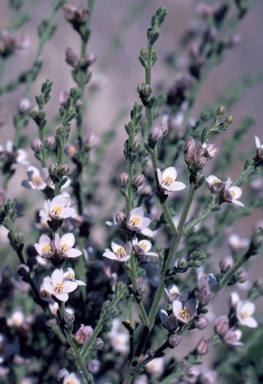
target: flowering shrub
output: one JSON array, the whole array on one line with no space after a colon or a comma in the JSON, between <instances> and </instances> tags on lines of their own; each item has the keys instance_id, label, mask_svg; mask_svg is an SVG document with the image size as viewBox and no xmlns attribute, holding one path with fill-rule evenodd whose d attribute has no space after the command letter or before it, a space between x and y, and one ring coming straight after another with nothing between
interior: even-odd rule
<instances>
[{"instance_id":1,"label":"flowering shrub","mask_svg":"<svg viewBox=\"0 0 263 384\"><path fill-rule=\"evenodd\" d=\"M199 114L193 110L202 85L213 66L221 62L227 49L233 48L239 40L235 30L252 6L253 1L208 1L197 4L196 12L199 22L194 29L187 29L178 52L171 55L168 60L173 70L173 81L167 87L164 81L155 92L152 76L157 58L156 44L167 15L167 9L160 6L145 29L147 48L141 48L139 59L146 79L136 87L138 96L124 125L127 137L124 144L114 146L124 155L116 168L109 163L105 172L105 153L114 135L112 130L99 136L85 131L93 67L96 56L88 51L95 0L90 0L81 6L66 4L66 0L54 0L38 29L39 43L32 67L7 83L1 82L0 95L4 96L25 85L25 92L18 104L18 111L13 117L14 137L0 144L1 184L1 236L8 239L9 248L3 244L0 283L0 383L125 384L182 383L259 383L262 379L262 312L259 307L263 293L263 279L253 277L253 272L246 270L252 259L260 267L259 253L262 242L263 230L253 214L262 206L262 138L255 136L255 147L248 153L242 170L235 166L236 152L252 122L247 118L234 129L233 117L225 113L240 96L239 91L225 97L225 106L216 104ZM78 35L81 45L80 54L70 47L65 48L65 61L70 67L75 87L65 90L60 83L60 105L53 118L47 117L53 90L53 79L44 81L34 101L33 87L42 72L42 53L46 43L53 38L58 27L53 20L60 13L64 14L67 30ZM12 18L0 37L0 53L3 64L10 63L20 49L28 50L29 40L16 32L29 20L24 0L8 0ZM253 218L253 230L247 239L236 233L235 225L244 215ZM21 184L12 191L12 183L20 171L23 175ZM29 123L37 127L29 149ZM111 177L117 178L113 192L105 184ZM250 85L260 79L259 75L251 75L245 84ZM216 141L216 135L224 137L228 134L226 142ZM138 6L141 11L150 4L146 1ZM0 123L9 127L3 113ZM30 217L32 208L35 212L35 220ZM27 194L21 197L21 191L26 188ZM210 359L204 358L213 350Z\"/></svg>"}]
</instances>

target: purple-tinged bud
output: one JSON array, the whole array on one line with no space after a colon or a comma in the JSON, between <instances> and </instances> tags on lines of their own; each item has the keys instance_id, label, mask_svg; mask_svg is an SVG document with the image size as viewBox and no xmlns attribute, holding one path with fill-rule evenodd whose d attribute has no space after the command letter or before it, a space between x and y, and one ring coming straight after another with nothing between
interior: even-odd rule
<instances>
[{"instance_id":1,"label":"purple-tinged bud","mask_svg":"<svg viewBox=\"0 0 263 384\"><path fill-rule=\"evenodd\" d=\"M163 138L163 132L162 125L159 125L154 127L149 130L148 139L148 141L149 145L157 143L157 142Z\"/></svg>"},{"instance_id":2,"label":"purple-tinged bud","mask_svg":"<svg viewBox=\"0 0 263 384\"><path fill-rule=\"evenodd\" d=\"M200 289L196 297L197 300L202 304L207 304L213 299L214 295L214 293L213 293L208 285L203 285Z\"/></svg>"},{"instance_id":3,"label":"purple-tinged bud","mask_svg":"<svg viewBox=\"0 0 263 384\"><path fill-rule=\"evenodd\" d=\"M169 342L169 347L172 348L173 348L179 345L182 341L182 337L178 335L172 335L169 337L168 344Z\"/></svg>"},{"instance_id":4,"label":"purple-tinged bud","mask_svg":"<svg viewBox=\"0 0 263 384\"><path fill-rule=\"evenodd\" d=\"M66 91L62 91L59 96L59 101L61 105L65 105L66 102L69 96L69 93Z\"/></svg>"},{"instance_id":5,"label":"purple-tinged bud","mask_svg":"<svg viewBox=\"0 0 263 384\"><path fill-rule=\"evenodd\" d=\"M251 242L251 247L255 248L253 249L257 249L262 245L263 239L263 229L261 228L257 228L253 234ZM263 156L262 157L263 159Z\"/></svg>"},{"instance_id":6,"label":"purple-tinged bud","mask_svg":"<svg viewBox=\"0 0 263 384\"><path fill-rule=\"evenodd\" d=\"M217 110L216 113L217 116L223 116L226 112L226 107L222 105L220 105Z\"/></svg>"},{"instance_id":7,"label":"purple-tinged bud","mask_svg":"<svg viewBox=\"0 0 263 384\"><path fill-rule=\"evenodd\" d=\"M242 335L242 331L239 329L230 328L224 336L223 339L225 343L234 346L241 346L245 345L243 343L239 341L241 339Z\"/></svg>"},{"instance_id":8,"label":"purple-tinged bud","mask_svg":"<svg viewBox=\"0 0 263 384\"><path fill-rule=\"evenodd\" d=\"M30 273L30 269L26 264L22 264L17 267L17 272L20 277L25 277Z\"/></svg>"},{"instance_id":9,"label":"purple-tinged bud","mask_svg":"<svg viewBox=\"0 0 263 384\"><path fill-rule=\"evenodd\" d=\"M79 344L82 345L87 343L90 339L93 333L93 330L91 326L86 326L83 324L81 324L81 326L74 336L75 341Z\"/></svg>"},{"instance_id":10,"label":"purple-tinged bud","mask_svg":"<svg viewBox=\"0 0 263 384\"><path fill-rule=\"evenodd\" d=\"M200 329L198 330L202 330L206 328L209 324L209 322L207 318L203 316L200 316L199 318L194 321L195 328Z\"/></svg>"},{"instance_id":11,"label":"purple-tinged bud","mask_svg":"<svg viewBox=\"0 0 263 384\"><path fill-rule=\"evenodd\" d=\"M73 67L74 67L77 62L78 58L77 54L74 52L72 48L68 47L66 50L65 55L66 53L66 62Z\"/></svg>"},{"instance_id":12,"label":"purple-tinged bud","mask_svg":"<svg viewBox=\"0 0 263 384\"><path fill-rule=\"evenodd\" d=\"M132 180L132 183L134 186L139 188L140 187L144 184L145 180L145 178L143 174L138 174L134 176Z\"/></svg>"},{"instance_id":13,"label":"purple-tinged bud","mask_svg":"<svg viewBox=\"0 0 263 384\"><path fill-rule=\"evenodd\" d=\"M244 269L240 269L235 275L235 278L236 282L241 283L242 283L246 282L248 278L248 274Z\"/></svg>"},{"instance_id":14,"label":"purple-tinged bud","mask_svg":"<svg viewBox=\"0 0 263 384\"><path fill-rule=\"evenodd\" d=\"M43 145L40 139L38 138L34 138L31 142L31 148L35 153L39 153L41 150L43 146Z\"/></svg>"},{"instance_id":15,"label":"purple-tinged bud","mask_svg":"<svg viewBox=\"0 0 263 384\"><path fill-rule=\"evenodd\" d=\"M54 149L55 145L55 137L53 136L49 136L45 139L44 143L46 148L50 150Z\"/></svg>"},{"instance_id":16,"label":"purple-tinged bud","mask_svg":"<svg viewBox=\"0 0 263 384\"><path fill-rule=\"evenodd\" d=\"M89 11L87 8L81 7L78 8L74 6L68 5L64 5L63 7L65 19L70 22L76 30L80 30L79 29L87 20L89 15Z\"/></svg>"},{"instance_id":17,"label":"purple-tinged bud","mask_svg":"<svg viewBox=\"0 0 263 384\"><path fill-rule=\"evenodd\" d=\"M226 117L224 122L225 122L226 125L231 125L233 123L234 119L232 115L230 115Z\"/></svg>"},{"instance_id":18,"label":"purple-tinged bud","mask_svg":"<svg viewBox=\"0 0 263 384\"><path fill-rule=\"evenodd\" d=\"M147 196L151 194L152 194L152 189L150 185L145 185L140 192L141 196Z\"/></svg>"},{"instance_id":19,"label":"purple-tinged bud","mask_svg":"<svg viewBox=\"0 0 263 384\"><path fill-rule=\"evenodd\" d=\"M89 53L91 54L87 54L85 57L85 59L87 63L89 66L93 64L96 60L97 58L95 54L93 53Z\"/></svg>"},{"instance_id":20,"label":"purple-tinged bud","mask_svg":"<svg viewBox=\"0 0 263 384\"><path fill-rule=\"evenodd\" d=\"M222 335L226 333L229 329L229 320L227 316L223 315L219 317L218 318L214 324L215 331L218 335Z\"/></svg>"},{"instance_id":21,"label":"purple-tinged bud","mask_svg":"<svg viewBox=\"0 0 263 384\"><path fill-rule=\"evenodd\" d=\"M18 109L19 113L23 114L28 111L29 111L30 107L31 109L31 104L29 99L25 98L24 98L20 100L18 105Z\"/></svg>"},{"instance_id":22,"label":"purple-tinged bud","mask_svg":"<svg viewBox=\"0 0 263 384\"><path fill-rule=\"evenodd\" d=\"M226 256L219 262L220 269L222 273L225 273L231 269L232 269L235 263L233 257L230 255Z\"/></svg>"},{"instance_id":23,"label":"purple-tinged bud","mask_svg":"<svg viewBox=\"0 0 263 384\"><path fill-rule=\"evenodd\" d=\"M126 187L128 185L129 181L129 177L127 173L123 172L119 174L118 174L117 178L117 182L120 187Z\"/></svg>"},{"instance_id":24,"label":"purple-tinged bud","mask_svg":"<svg viewBox=\"0 0 263 384\"><path fill-rule=\"evenodd\" d=\"M211 344L210 339L206 339L203 337L202 337L199 342L196 348L196 352L200 355L203 355L208 353L210 349Z\"/></svg>"},{"instance_id":25,"label":"purple-tinged bud","mask_svg":"<svg viewBox=\"0 0 263 384\"><path fill-rule=\"evenodd\" d=\"M126 215L122 212L120 211L116 213L115 216L115 220L117 223L117 224L121 225L126 219Z\"/></svg>"},{"instance_id":26,"label":"purple-tinged bud","mask_svg":"<svg viewBox=\"0 0 263 384\"><path fill-rule=\"evenodd\" d=\"M91 133L86 139L84 143L85 143L85 146L86 150L90 150L98 145L98 144L100 140L99 136L94 133Z\"/></svg>"},{"instance_id":27,"label":"purple-tinged bud","mask_svg":"<svg viewBox=\"0 0 263 384\"><path fill-rule=\"evenodd\" d=\"M95 374L98 373L101 365L100 361L96 359L91 359L88 364L88 370L91 374Z\"/></svg>"}]
</instances>

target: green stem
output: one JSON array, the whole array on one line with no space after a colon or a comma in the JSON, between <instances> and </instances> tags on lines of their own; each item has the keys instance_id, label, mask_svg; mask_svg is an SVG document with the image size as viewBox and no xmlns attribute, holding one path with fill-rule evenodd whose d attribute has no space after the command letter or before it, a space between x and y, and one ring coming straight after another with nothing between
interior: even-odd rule
<instances>
[{"instance_id":1,"label":"green stem","mask_svg":"<svg viewBox=\"0 0 263 384\"><path fill-rule=\"evenodd\" d=\"M144 326L148 327L149 323L147 315L142 301L138 301L136 298L136 294L138 290L137 278L136 271L136 262L135 257L133 254L130 259L130 267L131 265L130 273L130 277L132 282L134 295L140 311L142 323L144 324Z\"/></svg>"},{"instance_id":2,"label":"green stem","mask_svg":"<svg viewBox=\"0 0 263 384\"><path fill-rule=\"evenodd\" d=\"M132 187L133 169L133 162L132 164L129 160L128 162L128 170L129 182L127 190L126 205L126 214L127 216L130 212L132 208L132 201L133 191Z\"/></svg>"},{"instance_id":3,"label":"green stem","mask_svg":"<svg viewBox=\"0 0 263 384\"><path fill-rule=\"evenodd\" d=\"M68 341L74 353L74 356L80 369L81 369L87 383L88 384L94 384L94 381L91 374L87 371L86 366L78 349L71 332L66 328L68 327L64 327L64 331L66 335ZM63 320L66 313L64 305L64 303L61 303L59 310L60 312L60 316L63 324Z\"/></svg>"}]
</instances>

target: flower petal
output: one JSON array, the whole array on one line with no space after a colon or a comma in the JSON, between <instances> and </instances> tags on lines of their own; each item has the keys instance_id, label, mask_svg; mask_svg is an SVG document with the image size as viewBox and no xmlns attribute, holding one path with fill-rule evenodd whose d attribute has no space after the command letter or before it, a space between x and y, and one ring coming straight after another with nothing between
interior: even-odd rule
<instances>
[{"instance_id":1,"label":"flower petal","mask_svg":"<svg viewBox=\"0 0 263 384\"><path fill-rule=\"evenodd\" d=\"M60 244L64 244L65 242L71 249L74 246L75 242L75 237L73 233L67 233L62 236L60 240Z\"/></svg>"},{"instance_id":2,"label":"flower petal","mask_svg":"<svg viewBox=\"0 0 263 384\"><path fill-rule=\"evenodd\" d=\"M173 167L169 167L165 169L162 173L162 179L166 179L167 177L171 177L174 181L177 177L177 172L175 168Z\"/></svg>"}]
</instances>

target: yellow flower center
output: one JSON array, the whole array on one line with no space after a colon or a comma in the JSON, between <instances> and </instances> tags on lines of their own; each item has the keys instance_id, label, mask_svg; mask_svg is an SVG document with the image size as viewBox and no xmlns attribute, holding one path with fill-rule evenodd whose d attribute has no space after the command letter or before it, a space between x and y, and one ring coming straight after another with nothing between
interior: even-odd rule
<instances>
[{"instance_id":1,"label":"yellow flower center","mask_svg":"<svg viewBox=\"0 0 263 384\"><path fill-rule=\"evenodd\" d=\"M57 206L52 209L52 214L57 215L58 215L62 212L62 208L59 206Z\"/></svg>"},{"instance_id":2,"label":"yellow flower center","mask_svg":"<svg viewBox=\"0 0 263 384\"><path fill-rule=\"evenodd\" d=\"M120 247L116 252L118 258L121 258L126 256L126 253L124 248L122 247Z\"/></svg>"},{"instance_id":3,"label":"yellow flower center","mask_svg":"<svg viewBox=\"0 0 263 384\"><path fill-rule=\"evenodd\" d=\"M167 185L165 186L169 186L173 181L173 179L169 176L167 176L163 181L162 179L162 184Z\"/></svg>"},{"instance_id":4,"label":"yellow flower center","mask_svg":"<svg viewBox=\"0 0 263 384\"><path fill-rule=\"evenodd\" d=\"M70 272L68 272L66 276L67 278L74 279L75 277L74 273Z\"/></svg>"},{"instance_id":5,"label":"yellow flower center","mask_svg":"<svg viewBox=\"0 0 263 384\"><path fill-rule=\"evenodd\" d=\"M40 186L42 182L41 178L38 176L34 176L32 179L34 185L36 186Z\"/></svg>"},{"instance_id":6,"label":"yellow flower center","mask_svg":"<svg viewBox=\"0 0 263 384\"><path fill-rule=\"evenodd\" d=\"M60 245L60 249L63 251L66 251L70 249L70 246L66 243Z\"/></svg>"},{"instance_id":7,"label":"yellow flower center","mask_svg":"<svg viewBox=\"0 0 263 384\"><path fill-rule=\"evenodd\" d=\"M136 217L133 217L130 221L130 223L131 225L135 225L136 226L140 224L140 218Z\"/></svg>"},{"instance_id":8,"label":"yellow flower center","mask_svg":"<svg viewBox=\"0 0 263 384\"><path fill-rule=\"evenodd\" d=\"M214 178L212 182L212 184L216 184L215 183L221 182L221 180L217 178Z\"/></svg>"},{"instance_id":9,"label":"yellow flower center","mask_svg":"<svg viewBox=\"0 0 263 384\"><path fill-rule=\"evenodd\" d=\"M64 293L63 292L64 286L63 282L58 282L54 288L54 291L58 294Z\"/></svg>"},{"instance_id":10,"label":"yellow flower center","mask_svg":"<svg viewBox=\"0 0 263 384\"><path fill-rule=\"evenodd\" d=\"M239 315L241 319L245 319L245 318L249 317L249 314L245 311L241 312L240 311Z\"/></svg>"},{"instance_id":11,"label":"yellow flower center","mask_svg":"<svg viewBox=\"0 0 263 384\"><path fill-rule=\"evenodd\" d=\"M184 307L179 314L179 317L186 321L188 321L190 317L190 314L188 309Z\"/></svg>"},{"instance_id":12,"label":"yellow flower center","mask_svg":"<svg viewBox=\"0 0 263 384\"><path fill-rule=\"evenodd\" d=\"M43 253L47 253L51 252L52 249L50 245L46 245L42 247L42 251Z\"/></svg>"},{"instance_id":13,"label":"yellow flower center","mask_svg":"<svg viewBox=\"0 0 263 384\"><path fill-rule=\"evenodd\" d=\"M233 198L235 197L236 193L232 190L231 189L230 193Z\"/></svg>"},{"instance_id":14,"label":"yellow flower center","mask_svg":"<svg viewBox=\"0 0 263 384\"><path fill-rule=\"evenodd\" d=\"M173 288L170 290L170 294L173 294L171 295L175 294L179 294L178 290L176 288Z\"/></svg>"},{"instance_id":15,"label":"yellow flower center","mask_svg":"<svg viewBox=\"0 0 263 384\"><path fill-rule=\"evenodd\" d=\"M68 380L70 381L66 381L66 384L76 384L74 380Z\"/></svg>"},{"instance_id":16,"label":"yellow flower center","mask_svg":"<svg viewBox=\"0 0 263 384\"><path fill-rule=\"evenodd\" d=\"M141 242L143 243L140 243L140 247L145 251L147 250L147 244L145 242Z\"/></svg>"}]
</instances>

